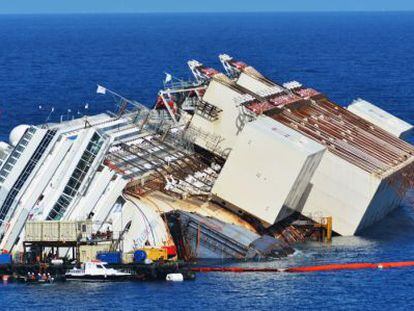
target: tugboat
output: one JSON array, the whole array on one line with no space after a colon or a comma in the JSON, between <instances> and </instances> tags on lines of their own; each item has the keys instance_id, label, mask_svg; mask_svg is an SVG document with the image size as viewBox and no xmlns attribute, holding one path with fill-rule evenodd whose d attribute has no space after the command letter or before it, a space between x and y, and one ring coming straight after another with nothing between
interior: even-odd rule
<instances>
[{"instance_id":1,"label":"tugboat","mask_svg":"<svg viewBox=\"0 0 414 311\"><path fill-rule=\"evenodd\" d=\"M112 268L108 268L106 262L98 261L93 261L89 262L85 262L80 268L75 268L70 270L65 274L66 280L70 281L74 280L79 281L120 281L131 280L132 276L130 273L122 272Z\"/></svg>"}]
</instances>

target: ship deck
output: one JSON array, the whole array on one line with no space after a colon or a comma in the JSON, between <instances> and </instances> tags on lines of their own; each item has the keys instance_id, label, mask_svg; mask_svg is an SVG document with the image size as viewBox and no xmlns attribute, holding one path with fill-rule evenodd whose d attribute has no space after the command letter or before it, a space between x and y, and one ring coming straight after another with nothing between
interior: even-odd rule
<instances>
[{"instance_id":1,"label":"ship deck","mask_svg":"<svg viewBox=\"0 0 414 311\"><path fill-rule=\"evenodd\" d=\"M413 161L414 157L414 148L409 144L388 133L384 130L373 125L343 108L333 103L327 99L324 98L317 101L310 101L306 104L294 109L285 109L280 113L269 115L275 120L295 129L328 147L331 152L363 169L368 172L383 176L393 171L402 164L407 164Z\"/></svg>"}]
</instances>

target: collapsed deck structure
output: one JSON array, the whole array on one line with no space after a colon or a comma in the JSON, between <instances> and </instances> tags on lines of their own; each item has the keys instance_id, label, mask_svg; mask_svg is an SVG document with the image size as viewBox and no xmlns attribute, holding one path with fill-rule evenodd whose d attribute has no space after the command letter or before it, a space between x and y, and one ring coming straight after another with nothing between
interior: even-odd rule
<instances>
[{"instance_id":1,"label":"collapsed deck structure","mask_svg":"<svg viewBox=\"0 0 414 311\"><path fill-rule=\"evenodd\" d=\"M111 231L123 241L117 244L125 253L144 246L178 246L194 256L245 258L261 256L277 257L291 253L292 248L284 242L283 229L291 230L296 220L320 223L323 217L333 217L333 231L341 235L354 235L381 219L398 205L414 181L414 147L401 139L408 137L413 127L370 103L359 99L346 108L337 105L320 92L294 81L280 84L267 78L252 67L227 55L220 55L226 75L195 61L188 62L196 81L168 81L160 92L153 110L99 86L99 93L112 93L118 102L120 111L104 113L63 122L38 125L20 125L11 131L9 143L0 143L0 250L18 252L23 246L26 221L92 221L94 232Z\"/></svg>"},{"instance_id":2,"label":"collapsed deck structure","mask_svg":"<svg viewBox=\"0 0 414 311\"><path fill-rule=\"evenodd\" d=\"M402 134L406 134L413 127L376 107L376 114L385 114L395 127L390 128L387 123L381 122L371 123L368 114L354 114L352 108L359 104L355 103L348 110L334 103L318 91L303 86L295 81L280 86L266 78L251 67L247 66L239 68L241 73L236 83L257 94L259 80L262 87L278 87L282 89L276 94L265 97L263 102L271 102L278 110L264 109L260 113L305 135L325 146L327 150L310 184L300 213L311 216L316 213L329 214L335 219L334 231L344 235L355 234L381 219L399 204L413 180L413 146L397 138ZM221 61L229 64L227 56L222 56ZM395 132L395 128L402 128L402 132ZM375 105L369 104L372 110Z\"/></svg>"}]
</instances>

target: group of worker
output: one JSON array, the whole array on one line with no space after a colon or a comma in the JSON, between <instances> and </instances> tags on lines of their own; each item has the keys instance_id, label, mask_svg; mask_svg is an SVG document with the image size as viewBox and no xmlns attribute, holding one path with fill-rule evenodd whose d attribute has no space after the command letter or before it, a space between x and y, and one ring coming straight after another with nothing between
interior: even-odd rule
<instances>
[{"instance_id":1,"label":"group of worker","mask_svg":"<svg viewBox=\"0 0 414 311\"><path fill-rule=\"evenodd\" d=\"M29 282L36 282L51 283L55 280L54 279L50 274L51 273L42 273L44 274L38 273L36 274L32 272L28 272L26 281Z\"/></svg>"}]
</instances>

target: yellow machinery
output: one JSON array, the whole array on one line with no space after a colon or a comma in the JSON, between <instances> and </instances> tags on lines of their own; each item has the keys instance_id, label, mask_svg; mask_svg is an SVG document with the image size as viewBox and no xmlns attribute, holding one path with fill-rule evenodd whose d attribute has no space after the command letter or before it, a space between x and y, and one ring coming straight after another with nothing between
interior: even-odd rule
<instances>
[{"instance_id":1,"label":"yellow machinery","mask_svg":"<svg viewBox=\"0 0 414 311\"><path fill-rule=\"evenodd\" d=\"M332 217L330 216L328 217L322 217L320 223L315 224L315 228L320 228L321 230L321 240L325 242L331 242L332 238Z\"/></svg>"},{"instance_id":2,"label":"yellow machinery","mask_svg":"<svg viewBox=\"0 0 414 311\"><path fill-rule=\"evenodd\" d=\"M146 252L147 258L153 261L166 260L168 260L168 254L167 249L163 248L150 247L147 247L140 249Z\"/></svg>"}]
</instances>

